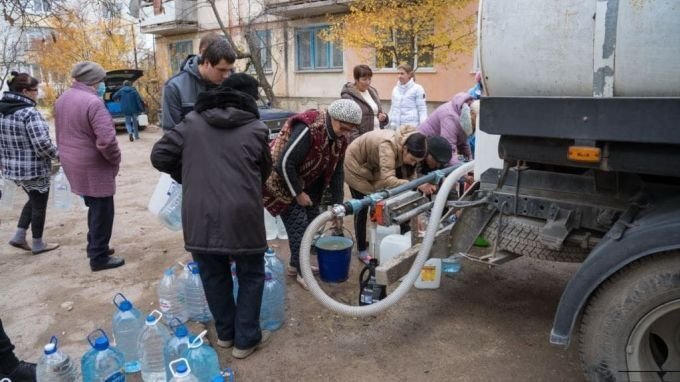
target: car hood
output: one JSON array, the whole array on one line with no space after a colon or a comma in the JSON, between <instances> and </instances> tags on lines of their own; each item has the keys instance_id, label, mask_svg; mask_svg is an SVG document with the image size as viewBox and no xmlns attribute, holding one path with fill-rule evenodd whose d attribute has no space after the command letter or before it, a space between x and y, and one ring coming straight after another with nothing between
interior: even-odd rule
<instances>
[{"instance_id":1,"label":"car hood","mask_svg":"<svg viewBox=\"0 0 680 382\"><path fill-rule=\"evenodd\" d=\"M132 83L138 79L143 76L143 70L131 69L123 69L119 70L108 71L104 80L106 87L121 87L123 83L126 79Z\"/></svg>"}]
</instances>

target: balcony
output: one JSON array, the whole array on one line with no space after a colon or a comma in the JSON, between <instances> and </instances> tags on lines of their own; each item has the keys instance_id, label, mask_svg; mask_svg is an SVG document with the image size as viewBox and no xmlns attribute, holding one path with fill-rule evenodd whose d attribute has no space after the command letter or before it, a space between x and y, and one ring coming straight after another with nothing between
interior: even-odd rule
<instances>
[{"instance_id":1,"label":"balcony","mask_svg":"<svg viewBox=\"0 0 680 382\"><path fill-rule=\"evenodd\" d=\"M141 24L140 25L142 33L158 35L172 35L198 31L197 14L197 1L185 0L172 0L162 2L163 8L162 12L158 14L154 14L154 9L152 3L143 1L140 13Z\"/></svg>"},{"instance_id":2,"label":"balcony","mask_svg":"<svg viewBox=\"0 0 680 382\"><path fill-rule=\"evenodd\" d=\"M348 3L352 0L265 0L265 8L267 13L292 19L319 16L327 14L342 13L349 11Z\"/></svg>"}]
</instances>

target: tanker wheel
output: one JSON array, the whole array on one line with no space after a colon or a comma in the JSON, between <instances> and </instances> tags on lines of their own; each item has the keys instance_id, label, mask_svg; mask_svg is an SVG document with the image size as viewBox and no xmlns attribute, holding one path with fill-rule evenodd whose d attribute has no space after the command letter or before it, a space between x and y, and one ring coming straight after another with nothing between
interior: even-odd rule
<instances>
[{"instance_id":1,"label":"tanker wheel","mask_svg":"<svg viewBox=\"0 0 680 382\"><path fill-rule=\"evenodd\" d=\"M585 310L580 326L580 354L585 377L589 381L680 381L680 250L653 255L634 262L612 276L601 285L591 298Z\"/></svg>"}]
</instances>

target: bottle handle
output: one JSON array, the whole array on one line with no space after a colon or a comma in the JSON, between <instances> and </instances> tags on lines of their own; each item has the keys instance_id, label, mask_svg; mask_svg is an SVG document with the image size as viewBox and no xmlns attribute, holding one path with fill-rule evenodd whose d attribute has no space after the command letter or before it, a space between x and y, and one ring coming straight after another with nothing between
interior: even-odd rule
<instances>
[{"instance_id":1,"label":"bottle handle","mask_svg":"<svg viewBox=\"0 0 680 382\"><path fill-rule=\"evenodd\" d=\"M120 303L124 302L125 301L129 301L123 294L119 292L120 293L116 293L113 298L113 303L116 307L120 309ZM123 301L117 302L116 298L119 297L119 295L122 300Z\"/></svg>"},{"instance_id":2,"label":"bottle handle","mask_svg":"<svg viewBox=\"0 0 680 382\"><path fill-rule=\"evenodd\" d=\"M92 338L92 336L96 333L100 332L102 337L103 336L108 342L108 337L104 331L100 328L99 328L97 329L96 329L87 335L87 339L90 345L94 348L94 342ZM98 338L101 336L98 336L94 338L95 342L97 337Z\"/></svg>"},{"instance_id":3,"label":"bottle handle","mask_svg":"<svg viewBox=\"0 0 680 382\"><path fill-rule=\"evenodd\" d=\"M50 343L54 343L55 351L58 347L58 340L56 336L52 336L49 342Z\"/></svg>"},{"instance_id":4,"label":"bottle handle","mask_svg":"<svg viewBox=\"0 0 680 382\"><path fill-rule=\"evenodd\" d=\"M183 323L176 317L173 318L173 319L168 322L168 325L174 334L175 331L182 326L183 326Z\"/></svg>"},{"instance_id":5,"label":"bottle handle","mask_svg":"<svg viewBox=\"0 0 680 382\"><path fill-rule=\"evenodd\" d=\"M187 374L191 374L191 369L189 364L187 360L184 358L179 358L170 362L169 363L169 367L173 377L177 377L179 376L176 370L175 365L180 364L178 363L183 363L186 365L187 369Z\"/></svg>"},{"instance_id":6,"label":"bottle handle","mask_svg":"<svg viewBox=\"0 0 680 382\"><path fill-rule=\"evenodd\" d=\"M189 348L193 348L192 349L201 347L204 343L203 338L207 333L207 330L203 330L198 336L196 336L194 340L189 344Z\"/></svg>"},{"instance_id":7,"label":"bottle handle","mask_svg":"<svg viewBox=\"0 0 680 382\"><path fill-rule=\"evenodd\" d=\"M149 324L153 325L157 324L161 319L163 315L163 313L157 310L153 310L153 311L149 313L149 315L155 317L156 319L152 322Z\"/></svg>"}]
</instances>

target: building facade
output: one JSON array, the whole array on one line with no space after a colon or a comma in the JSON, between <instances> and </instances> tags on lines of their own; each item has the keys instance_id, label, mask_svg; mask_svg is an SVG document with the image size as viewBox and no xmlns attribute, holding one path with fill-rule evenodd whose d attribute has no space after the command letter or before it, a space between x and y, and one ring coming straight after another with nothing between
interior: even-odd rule
<instances>
[{"instance_id":1,"label":"building facade","mask_svg":"<svg viewBox=\"0 0 680 382\"><path fill-rule=\"evenodd\" d=\"M261 48L260 57L282 108L297 111L324 106L337 99L344 84L353 80L352 69L356 64L366 64L374 69L373 85L378 91L384 107L388 110L392 90L397 81L397 69L392 62L378 66L374 50L346 48L324 40L321 33L329 26L329 15L348 12L348 0L266 0L259 2L252 0L215 0L214 4L221 21L239 47L245 47L244 30L248 27L255 31ZM220 27L212 7L207 0L174 0L157 2L142 2L140 8L141 32L153 34L155 39L156 59L161 78L166 79L179 70L179 65L188 55L197 53L200 36L212 31L220 33ZM451 99L455 93L466 90L473 85L475 68L473 53L458 56L454 62L448 65L427 64L419 66L415 80L425 88L430 110ZM245 66L245 60L238 60L237 65L242 71ZM471 4L467 11L476 13L476 4Z\"/></svg>"}]
</instances>

